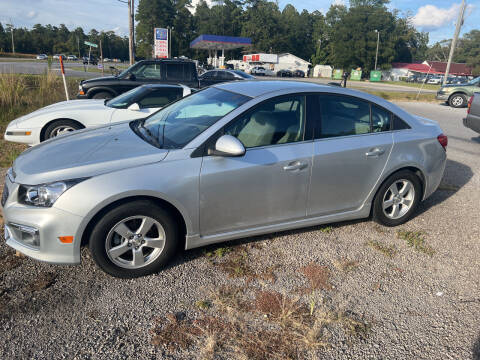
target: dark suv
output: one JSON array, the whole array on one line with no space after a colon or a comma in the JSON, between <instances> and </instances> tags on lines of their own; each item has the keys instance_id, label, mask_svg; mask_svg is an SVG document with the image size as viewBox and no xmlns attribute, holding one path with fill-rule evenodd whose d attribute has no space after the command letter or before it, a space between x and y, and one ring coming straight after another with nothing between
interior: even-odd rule
<instances>
[{"instance_id":1,"label":"dark suv","mask_svg":"<svg viewBox=\"0 0 480 360\"><path fill-rule=\"evenodd\" d=\"M103 77L80 81L77 98L82 99L108 99L114 97L140 85L160 83L167 84L183 84L192 88L198 88L199 84L195 62L189 60L173 59L159 59L157 60L148 60L140 61L133 65L116 76Z\"/></svg>"}]
</instances>

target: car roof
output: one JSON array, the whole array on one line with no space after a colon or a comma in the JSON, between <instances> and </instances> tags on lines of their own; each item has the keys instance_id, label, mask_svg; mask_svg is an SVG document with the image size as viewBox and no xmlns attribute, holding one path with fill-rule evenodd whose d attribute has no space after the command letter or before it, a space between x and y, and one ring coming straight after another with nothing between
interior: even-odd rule
<instances>
[{"instance_id":1,"label":"car roof","mask_svg":"<svg viewBox=\"0 0 480 360\"><path fill-rule=\"evenodd\" d=\"M214 86L214 87L252 97L257 97L274 91L283 90L289 90L293 92L299 92L318 91L321 89L330 89L330 86L310 82L294 81L268 80L247 80L243 81L222 83Z\"/></svg>"}]
</instances>

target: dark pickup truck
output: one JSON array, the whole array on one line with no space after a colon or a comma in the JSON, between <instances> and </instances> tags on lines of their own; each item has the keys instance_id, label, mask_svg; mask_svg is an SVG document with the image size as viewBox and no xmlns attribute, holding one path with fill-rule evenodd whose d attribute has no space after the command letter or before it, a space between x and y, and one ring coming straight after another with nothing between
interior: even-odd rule
<instances>
[{"instance_id":1,"label":"dark pickup truck","mask_svg":"<svg viewBox=\"0 0 480 360\"><path fill-rule=\"evenodd\" d=\"M146 84L153 84L157 83L168 84L182 84L192 88L199 88L199 82L197 74L196 65L193 61L178 59L158 59L156 60L146 60L140 61L131 66L127 69L115 76L102 77L81 81L79 85L78 99L109 99L117 96L136 87Z\"/></svg>"},{"instance_id":2,"label":"dark pickup truck","mask_svg":"<svg viewBox=\"0 0 480 360\"><path fill-rule=\"evenodd\" d=\"M480 134L480 92L478 93L474 93L469 100L468 104L467 117L463 119L464 126L469 128L474 131Z\"/></svg>"}]
</instances>

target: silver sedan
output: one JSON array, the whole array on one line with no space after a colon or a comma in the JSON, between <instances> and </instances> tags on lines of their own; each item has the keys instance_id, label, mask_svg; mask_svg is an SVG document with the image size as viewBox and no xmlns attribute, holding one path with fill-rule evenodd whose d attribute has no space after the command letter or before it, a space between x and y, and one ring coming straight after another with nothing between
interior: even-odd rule
<instances>
[{"instance_id":1,"label":"silver sedan","mask_svg":"<svg viewBox=\"0 0 480 360\"><path fill-rule=\"evenodd\" d=\"M174 255L179 248L189 249L232 239L332 222L372 217L383 225L394 226L404 223L414 214L419 202L430 196L438 187L445 168L447 139L435 121L412 116L393 104L374 96L352 90L309 83L277 81L246 81L222 84L205 89L174 103L145 119L126 122L91 130L84 130L47 141L22 153L8 172L2 200L7 244L33 258L54 263L80 264L80 246L88 246L95 261L105 272L118 277L136 277L159 271Z\"/></svg>"}]
</instances>

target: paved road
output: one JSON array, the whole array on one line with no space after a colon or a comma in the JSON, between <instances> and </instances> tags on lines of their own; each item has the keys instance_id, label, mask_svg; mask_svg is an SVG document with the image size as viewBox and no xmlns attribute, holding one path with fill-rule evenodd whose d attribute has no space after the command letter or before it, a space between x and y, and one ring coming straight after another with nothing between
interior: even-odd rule
<instances>
[{"instance_id":1,"label":"paved road","mask_svg":"<svg viewBox=\"0 0 480 360\"><path fill-rule=\"evenodd\" d=\"M47 62L43 61L2 61L0 64L0 73L8 73L31 74L42 74L46 72L48 68ZM84 65L80 62L65 62L66 76L71 77L92 78L101 76L101 73L97 72L87 72L71 68L82 68ZM60 73L60 66L58 62L52 62L52 70L56 72ZM111 65L114 66L115 64L105 64L105 75L111 75L107 67Z\"/></svg>"}]
</instances>

